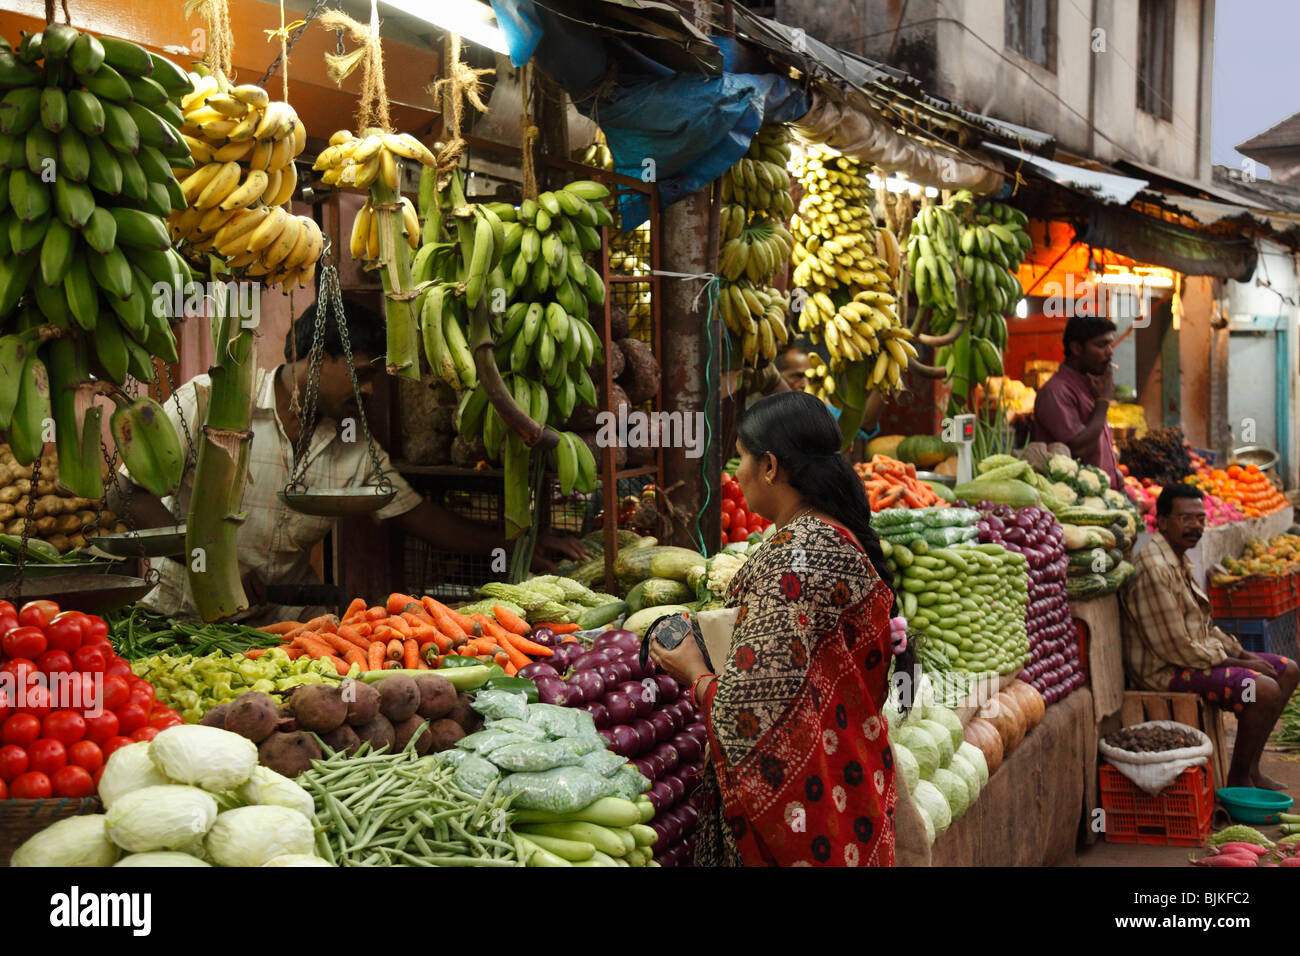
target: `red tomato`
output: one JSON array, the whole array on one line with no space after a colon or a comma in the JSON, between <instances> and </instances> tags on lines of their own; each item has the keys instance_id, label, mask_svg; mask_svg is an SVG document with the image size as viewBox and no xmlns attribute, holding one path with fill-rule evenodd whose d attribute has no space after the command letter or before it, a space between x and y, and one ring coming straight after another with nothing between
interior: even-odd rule
<instances>
[{"instance_id":1,"label":"red tomato","mask_svg":"<svg viewBox=\"0 0 1300 956\"><path fill-rule=\"evenodd\" d=\"M45 717L42 723L42 732L44 737L58 740L67 745L71 745L85 738L86 722L82 715L72 710L57 710Z\"/></svg>"},{"instance_id":2,"label":"red tomato","mask_svg":"<svg viewBox=\"0 0 1300 956\"><path fill-rule=\"evenodd\" d=\"M25 658L34 660L47 650L47 640L41 629L35 626L21 626L10 631L0 638L0 645L8 656L16 658Z\"/></svg>"},{"instance_id":3,"label":"red tomato","mask_svg":"<svg viewBox=\"0 0 1300 956\"><path fill-rule=\"evenodd\" d=\"M119 723L116 714L110 710L105 710L104 714L85 718L86 724L86 739L102 745L119 735Z\"/></svg>"},{"instance_id":4,"label":"red tomato","mask_svg":"<svg viewBox=\"0 0 1300 956\"><path fill-rule=\"evenodd\" d=\"M13 675L13 683L17 686L23 686L31 681L33 675L40 673L34 661L24 658L13 658L0 665L0 673L7 673Z\"/></svg>"},{"instance_id":5,"label":"red tomato","mask_svg":"<svg viewBox=\"0 0 1300 956\"><path fill-rule=\"evenodd\" d=\"M736 527L729 532L729 541L732 543L742 542L747 540L748 534L747 530L743 527Z\"/></svg>"},{"instance_id":6,"label":"red tomato","mask_svg":"<svg viewBox=\"0 0 1300 956\"><path fill-rule=\"evenodd\" d=\"M95 792L95 785L91 772L80 766L70 765L62 768L53 775L51 780L53 796L64 798L81 798L93 796Z\"/></svg>"},{"instance_id":7,"label":"red tomato","mask_svg":"<svg viewBox=\"0 0 1300 956\"><path fill-rule=\"evenodd\" d=\"M106 622L100 617L91 615L86 616L88 623L87 628L83 635L83 643L88 643L92 641L101 642L107 642L108 626Z\"/></svg>"},{"instance_id":8,"label":"red tomato","mask_svg":"<svg viewBox=\"0 0 1300 956\"><path fill-rule=\"evenodd\" d=\"M83 711L102 709L102 691L98 683L99 675L86 672L81 672L75 675L76 691L75 696L65 702L68 709Z\"/></svg>"},{"instance_id":9,"label":"red tomato","mask_svg":"<svg viewBox=\"0 0 1300 956\"><path fill-rule=\"evenodd\" d=\"M78 670L93 673L103 673L107 665L107 655L104 648L95 646L83 646L77 648L73 653L73 660Z\"/></svg>"},{"instance_id":10,"label":"red tomato","mask_svg":"<svg viewBox=\"0 0 1300 956\"><path fill-rule=\"evenodd\" d=\"M128 735L146 724L148 719L148 715L144 707L133 699L117 709L116 714L119 724L119 733Z\"/></svg>"},{"instance_id":11,"label":"red tomato","mask_svg":"<svg viewBox=\"0 0 1300 956\"><path fill-rule=\"evenodd\" d=\"M30 684L25 690L24 708L27 712L39 719L43 719L51 710L50 693L47 687L36 684Z\"/></svg>"},{"instance_id":12,"label":"red tomato","mask_svg":"<svg viewBox=\"0 0 1300 956\"><path fill-rule=\"evenodd\" d=\"M14 710L15 706L14 702L10 697L8 693L0 689L0 724L1 726Z\"/></svg>"},{"instance_id":13,"label":"red tomato","mask_svg":"<svg viewBox=\"0 0 1300 956\"><path fill-rule=\"evenodd\" d=\"M0 616L0 638L9 631L19 626L16 613L7 613Z\"/></svg>"},{"instance_id":14,"label":"red tomato","mask_svg":"<svg viewBox=\"0 0 1300 956\"><path fill-rule=\"evenodd\" d=\"M168 711L164 711L151 716L148 722L148 726L158 729L159 731L182 724L183 720L173 712Z\"/></svg>"},{"instance_id":15,"label":"red tomato","mask_svg":"<svg viewBox=\"0 0 1300 956\"><path fill-rule=\"evenodd\" d=\"M126 736L117 735L110 738L101 745L105 761L109 760L114 752L124 746L128 746L136 741Z\"/></svg>"},{"instance_id":16,"label":"red tomato","mask_svg":"<svg viewBox=\"0 0 1300 956\"><path fill-rule=\"evenodd\" d=\"M0 739L6 745L16 745L22 747L26 747L35 741L40 736L40 719L28 713L18 713L8 717L0 731Z\"/></svg>"},{"instance_id":17,"label":"red tomato","mask_svg":"<svg viewBox=\"0 0 1300 956\"><path fill-rule=\"evenodd\" d=\"M62 673L69 673L73 671L73 661L67 652L63 650L47 650L36 659L36 665L40 671L47 674Z\"/></svg>"},{"instance_id":18,"label":"red tomato","mask_svg":"<svg viewBox=\"0 0 1300 956\"><path fill-rule=\"evenodd\" d=\"M102 766L92 774L92 780L97 793L100 783L100 781L104 772L104 767Z\"/></svg>"},{"instance_id":19,"label":"red tomato","mask_svg":"<svg viewBox=\"0 0 1300 956\"><path fill-rule=\"evenodd\" d=\"M93 775L103 764L104 760L102 750L98 744L89 740L83 740L75 743L68 749L69 763L85 769Z\"/></svg>"},{"instance_id":20,"label":"red tomato","mask_svg":"<svg viewBox=\"0 0 1300 956\"><path fill-rule=\"evenodd\" d=\"M81 646L83 640L81 624L78 619L65 614L58 617L46 627L45 631L48 643L50 648L71 653Z\"/></svg>"},{"instance_id":21,"label":"red tomato","mask_svg":"<svg viewBox=\"0 0 1300 956\"><path fill-rule=\"evenodd\" d=\"M9 790L9 799L48 799L52 794L52 785L50 779L46 774L39 772L29 772L23 774L10 783Z\"/></svg>"},{"instance_id":22,"label":"red tomato","mask_svg":"<svg viewBox=\"0 0 1300 956\"><path fill-rule=\"evenodd\" d=\"M114 711L129 700L131 687L126 678L116 675L108 675L103 678L102 694L103 694L102 706L105 710Z\"/></svg>"},{"instance_id":23,"label":"red tomato","mask_svg":"<svg viewBox=\"0 0 1300 956\"><path fill-rule=\"evenodd\" d=\"M151 741L161 732L158 728L149 726L143 726L134 731L131 735L133 742L138 742Z\"/></svg>"},{"instance_id":24,"label":"red tomato","mask_svg":"<svg viewBox=\"0 0 1300 956\"><path fill-rule=\"evenodd\" d=\"M736 509L736 504L733 499L724 496L721 505L721 509L723 513L734 513Z\"/></svg>"},{"instance_id":25,"label":"red tomato","mask_svg":"<svg viewBox=\"0 0 1300 956\"><path fill-rule=\"evenodd\" d=\"M28 770L29 764L29 757L27 751L21 746L10 744L0 748L0 780L10 782Z\"/></svg>"},{"instance_id":26,"label":"red tomato","mask_svg":"<svg viewBox=\"0 0 1300 956\"><path fill-rule=\"evenodd\" d=\"M8 800L7 792L7 788L3 780L0 780L0 801Z\"/></svg>"},{"instance_id":27,"label":"red tomato","mask_svg":"<svg viewBox=\"0 0 1300 956\"><path fill-rule=\"evenodd\" d=\"M17 616L17 610L11 602L7 600L0 600L0 616L7 615Z\"/></svg>"},{"instance_id":28,"label":"red tomato","mask_svg":"<svg viewBox=\"0 0 1300 956\"><path fill-rule=\"evenodd\" d=\"M155 690L149 682L141 678L136 678L131 684L130 699L139 703L146 712L152 709L155 698Z\"/></svg>"},{"instance_id":29,"label":"red tomato","mask_svg":"<svg viewBox=\"0 0 1300 956\"><path fill-rule=\"evenodd\" d=\"M111 675L126 678L133 676L133 672L128 662L119 657L114 657L109 660L105 670L106 675Z\"/></svg>"},{"instance_id":30,"label":"red tomato","mask_svg":"<svg viewBox=\"0 0 1300 956\"><path fill-rule=\"evenodd\" d=\"M67 749L62 741L48 738L42 738L35 741L27 748L31 769L47 774L52 774L67 764Z\"/></svg>"},{"instance_id":31,"label":"red tomato","mask_svg":"<svg viewBox=\"0 0 1300 956\"><path fill-rule=\"evenodd\" d=\"M720 518L721 525L721 529L725 532L731 528L732 518L728 512L723 511Z\"/></svg>"},{"instance_id":32,"label":"red tomato","mask_svg":"<svg viewBox=\"0 0 1300 956\"><path fill-rule=\"evenodd\" d=\"M58 614L60 610L57 605L49 601L36 600L24 604L18 613L18 618L21 625L43 628Z\"/></svg>"}]
</instances>

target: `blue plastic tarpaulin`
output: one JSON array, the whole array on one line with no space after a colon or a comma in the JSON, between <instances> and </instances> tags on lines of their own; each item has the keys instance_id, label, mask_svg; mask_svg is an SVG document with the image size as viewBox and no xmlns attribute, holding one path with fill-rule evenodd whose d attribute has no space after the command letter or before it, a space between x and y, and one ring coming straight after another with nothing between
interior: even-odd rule
<instances>
[{"instance_id":1,"label":"blue plastic tarpaulin","mask_svg":"<svg viewBox=\"0 0 1300 956\"><path fill-rule=\"evenodd\" d=\"M646 181L658 181L661 202L669 204L708 185L744 156L753 137L763 123L793 121L810 109L809 95L787 78L774 74L731 71L754 69L762 64L732 39L711 38L723 55L723 72L716 76L675 72L595 27L560 18L529 0L491 0L510 51L511 60L517 67L536 55L538 65L568 91L578 109L598 123L612 152L617 173Z\"/></svg>"}]
</instances>

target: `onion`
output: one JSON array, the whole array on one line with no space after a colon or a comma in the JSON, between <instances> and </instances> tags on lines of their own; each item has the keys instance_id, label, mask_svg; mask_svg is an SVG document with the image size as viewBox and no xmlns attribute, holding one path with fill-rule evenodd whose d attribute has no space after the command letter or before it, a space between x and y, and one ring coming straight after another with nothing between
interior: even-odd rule
<instances>
[{"instance_id":1,"label":"onion","mask_svg":"<svg viewBox=\"0 0 1300 956\"><path fill-rule=\"evenodd\" d=\"M633 728L627 725L615 725L610 730L613 736L610 749L621 756L631 758L640 752L640 742L636 733Z\"/></svg>"},{"instance_id":2,"label":"onion","mask_svg":"<svg viewBox=\"0 0 1300 956\"><path fill-rule=\"evenodd\" d=\"M682 781L673 774L664 778L663 782L667 784L673 795L673 802L675 803L681 800L685 796L686 788Z\"/></svg>"},{"instance_id":3,"label":"onion","mask_svg":"<svg viewBox=\"0 0 1300 956\"><path fill-rule=\"evenodd\" d=\"M606 684L598 669L588 669L574 672L568 680L569 685L581 693L586 702L598 702L606 691Z\"/></svg>"},{"instance_id":4,"label":"onion","mask_svg":"<svg viewBox=\"0 0 1300 956\"><path fill-rule=\"evenodd\" d=\"M676 748L681 759L685 763L693 763L699 759L702 754L702 745L697 739L688 733L679 733L672 737L670 743Z\"/></svg>"},{"instance_id":5,"label":"onion","mask_svg":"<svg viewBox=\"0 0 1300 956\"><path fill-rule=\"evenodd\" d=\"M598 730L598 734L606 741L607 747L612 747L614 739L613 731L609 728Z\"/></svg>"},{"instance_id":6,"label":"onion","mask_svg":"<svg viewBox=\"0 0 1300 956\"><path fill-rule=\"evenodd\" d=\"M663 778L669 769L664 759L652 752L643 755L639 760L649 768L650 772L646 775L649 780L654 781Z\"/></svg>"},{"instance_id":7,"label":"onion","mask_svg":"<svg viewBox=\"0 0 1300 956\"><path fill-rule=\"evenodd\" d=\"M639 747L638 753L651 749L655 743L655 730L648 720L639 717L631 723L630 728L636 736Z\"/></svg>"},{"instance_id":8,"label":"onion","mask_svg":"<svg viewBox=\"0 0 1300 956\"><path fill-rule=\"evenodd\" d=\"M676 726L671 715L664 710L660 709L651 714L648 719L655 730L655 741L661 743L670 740L676 733Z\"/></svg>"},{"instance_id":9,"label":"onion","mask_svg":"<svg viewBox=\"0 0 1300 956\"><path fill-rule=\"evenodd\" d=\"M627 681L617 685L616 691L627 697L632 704L637 717L647 717L654 709L653 694L642 684L632 681Z\"/></svg>"},{"instance_id":10,"label":"onion","mask_svg":"<svg viewBox=\"0 0 1300 956\"><path fill-rule=\"evenodd\" d=\"M689 800L682 802L680 806L676 809L679 819L681 819L685 830L694 836L694 828L698 821L699 813Z\"/></svg>"},{"instance_id":11,"label":"onion","mask_svg":"<svg viewBox=\"0 0 1300 956\"><path fill-rule=\"evenodd\" d=\"M534 682L537 687L540 702L560 706L573 706L581 702L581 700L575 700L576 693L564 682L555 678L538 677Z\"/></svg>"},{"instance_id":12,"label":"onion","mask_svg":"<svg viewBox=\"0 0 1300 956\"><path fill-rule=\"evenodd\" d=\"M707 725L702 722L694 722L685 727L684 732L692 737L703 746L708 740Z\"/></svg>"},{"instance_id":13,"label":"onion","mask_svg":"<svg viewBox=\"0 0 1300 956\"><path fill-rule=\"evenodd\" d=\"M547 647L554 647L558 642L558 638L550 628L542 627L532 628L532 630L529 635L530 639L537 643Z\"/></svg>"},{"instance_id":14,"label":"onion","mask_svg":"<svg viewBox=\"0 0 1300 956\"><path fill-rule=\"evenodd\" d=\"M629 725L636 716L635 708L632 701L625 695L620 693L607 693L601 702L607 710L611 725Z\"/></svg>"},{"instance_id":15,"label":"onion","mask_svg":"<svg viewBox=\"0 0 1300 956\"><path fill-rule=\"evenodd\" d=\"M603 651L594 650L583 653L571 662L572 669L578 670L601 667L610 663L610 657Z\"/></svg>"},{"instance_id":16,"label":"onion","mask_svg":"<svg viewBox=\"0 0 1300 956\"><path fill-rule=\"evenodd\" d=\"M658 780L652 786L648 793L652 802L658 801L656 807L657 811L669 808L675 801L673 791L665 780Z\"/></svg>"},{"instance_id":17,"label":"onion","mask_svg":"<svg viewBox=\"0 0 1300 956\"><path fill-rule=\"evenodd\" d=\"M598 730L602 730L610 726L610 719L607 708L601 703L597 701L590 701L584 705L583 709L592 715L595 726Z\"/></svg>"},{"instance_id":18,"label":"onion","mask_svg":"<svg viewBox=\"0 0 1300 956\"><path fill-rule=\"evenodd\" d=\"M544 677L557 679L561 676L551 664L544 662L533 662L519 669L517 677L533 680L539 677Z\"/></svg>"}]
</instances>

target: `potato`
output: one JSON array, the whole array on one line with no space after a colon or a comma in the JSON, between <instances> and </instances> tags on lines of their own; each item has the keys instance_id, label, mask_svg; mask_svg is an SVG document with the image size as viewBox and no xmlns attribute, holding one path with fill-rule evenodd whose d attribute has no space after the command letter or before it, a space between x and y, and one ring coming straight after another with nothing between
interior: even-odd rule
<instances>
[{"instance_id":1,"label":"potato","mask_svg":"<svg viewBox=\"0 0 1300 956\"><path fill-rule=\"evenodd\" d=\"M343 698L340 687L322 684L300 686L291 699L294 716L299 726L305 730L325 733L335 730L344 723L348 713L348 705Z\"/></svg>"},{"instance_id":2,"label":"potato","mask_svg":"<svg viewBox=\"0 0 1300 956\"><path fill-rule=\"evenodd\" d=\"M342 681L343 698L348 705L347 723L354 727L367 724L378 717L381 698L379 691L372 685L355 679Z\"/></svg>"},{"instance_id":3,"label":"potato","mask_svg":"<svg viewBox=\"0 0 1300 956\"><path fill-rule=\"evenodd\" d=\"M75 515L82 525L93 525L95 522L95 511L88 509L75 511Z\"/></svg>"},{"instance_id":4,"label":"potato","mask_svg":"<svg viewBox=\"0 0 1300 956\"><path fill-rule=\"evenodd\" d=\"M406 748L412 737L428 722L417 714L400 723L394 724L394 732L395 738L393 746L394 751L400 751ZM427 754L432 746L434 738L430 730L426 728L416 741L415 749L420 756Z\"/></svg>"},{"instance_id":5,"label":"potato","mask_svg":"<svg viewBox=\"0 0 1300 956\"><path fill-rule=\"evenodd\" d=\"M296 731L291 733L274 733L263 741L259 747L259 757L261 764L287 777L294 777L310 768L312 760L320 759L322 755L318 744L312 736L302 731Z\"/></svg>"},{"instance_id":6,"label":"potato","mask_svg":"<svg viewBox=\"0 0 1300 956\"><path fill-rule=\"evenodd\" d=\"M455 746L456 742L466 736L465 731L459 723L450 719L440 719L431 724L427 736L431 737L430 751L439 752L448 750Z\"/></svg>"},{"instance_id":7,"label":"potato","mask_svg":"<svg viewBox=\"0 0 1300 956\"><path fill-rule=\"evenodd\" d=\"M456 688L444 677L431 673L418 675L414 680L420 692L421 698L417 713L420 717L431 720L436 720L446 716L455 707L457 696Z\"/></svg>"},{"instance_id":8,"label":"potato","mask_svg":"<svg viewBox=\"0 0 1300 956\"><path fill-rule=\"evenodd\" d=\"M421 702L421 692L413 679L404 675L393 675L384 678L374 685L381 695L380 713L396 724L414 715Z\"/></svg>"},{"instance_id":9,"label":"potato","mask_svg":"<svg viewBox=\"0 0 1300 956\"><path fill-rule=\"evenodd\" d=\"M13 519L16 514L12 504L6 503L0 503L0 522L7 522Z\"/></svg>"},{"instance_id":10,"label":"potato","mask_svg":"<svg viewBox=\"0 0 1300 956\"><path fill-rule=\"evenodd\" d=\"M481 716L470 707L470 696L463 692L458 694L456 703L446 718L455 722L467 733L473 733L482 727L483 721Z\"/></svg>"},{"instance_id":11,"label":"potato","mask_svg":"<svg viewBox=\"0 0 1300 956\"><path fill-rule=\"evenodd\" d=\"M321 742L336 752L343 752L351 756L360 748L361 742L354 729L346 723L329 732L321 735Z\"/></svg>"},{"instance_id":12,"label":"potato","mask_svg":"<svg viewBox=\"0 0 1300 956\"><path fill-rule=\"evenodd\" d=\"M35 532L37 535L44 536L51 534L56 533L56 523L57 519L51 516L44 516L36 519L34 523Z\"/></svg>"},{"instance_id":13,"label":"potato","mask_svg":"<svg viewBox=\"0 0 1300 956\"><path fill-rule=\"evenodd\" d=\"M60 552L65 552L71 549L68 535L57 533L47 536L46 541Z\"/></svg>"},{"instance_id":14,"label":"potato","mask_svg":"<svg viewBox=\"0 0 1300 956\"><path fill-rule=\"evenodd\" d=\"M387 748L391 750L395 740L395 733L392 723L381 714L368 723L353 728L358 738L363 742L369 742L372 748L376 750Z\"/></svg>"},{"instance_id":15,"label":"potato","mask_svg":"<svg viewBox=\"0 0 1300 956\"><path fill-rule=\"evenodd\" d=\"M55 532L62 534L70 534L79 532L83 526L83 522L75 515L66 513L55 519Z\"/></svg>"},{"instance_id":16,"label":"potato","mask_svg":"<svg viewBox=\"0 0 1300 956\"><path fill-rule=\"evenodd\" d=\"M250 692L242 695L233 702L227 712L223 726L225 730L238 734L256 743L263 741L275 731L278 718L275 701L268 695L261 692Z\"/></svg>"},{"instance_id":17,"label":"potato","mask_svg":"<svg viewBox=\"0 0 1300 956\"><path fill-rule=\"evenodd\" d=\"M0 489L0 503L10 504L11 505L21 498L22 494L15 484L10 484Z\"/></svg>"},{"instance_id":18,"label":"potato","mask_svg":"<svg viewBox=\"0 0 1300 956\"><path fill-rule=\"evenodd\" d=\"M224 724L225 718L231 707L231 702L218 704L206 712L200 721L200 725L210 726L224 729Z\"/></svg>"},{"instance_id":19,"label":"potato","mask_svg":"<svg viewBox=\"0 0 1300 956\"><path fill-rule=\"evenodd\" d=\"M115 522L117 517L115 513L107 509L105 509L100 512L100 524L106 527L111 525Z\"/></svg>"},{"instance_id":20,"label":"potato","mask_svg":"<svg viewBox=\"0 0 1300 956\"><path fill-rule=\"evenodd\" d=\"M83 534L78 533L73 535L68 536L68 544L70 549L85 547L87 543L86 538Z\"/></svg>"}]
</instances>

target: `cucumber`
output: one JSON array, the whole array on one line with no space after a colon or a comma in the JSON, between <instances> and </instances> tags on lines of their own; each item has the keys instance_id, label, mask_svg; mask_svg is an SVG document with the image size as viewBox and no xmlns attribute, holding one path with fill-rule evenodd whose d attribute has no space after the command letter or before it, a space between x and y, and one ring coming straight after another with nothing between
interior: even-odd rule
<instances>
[{"instance_id":1,"label":"cucumber","mask_svg":"<svg viewBox=\"0 0 1300 956\"><path fill-rule=\"evenodd\" d=\"M564 860L576 862L592 859L597 849L590 842L570 840L547 836L540 833L529 831L526 838L538 846Z\"/></svg>"},{"instance_id":2,"label":"cucumber","mask_svg":"<svg viewBox=\"0 0 1300 956\"><path fill-rule=\"evenodd\" d=\"M603 626L610 623L629 610L626 601L618 600L596 606L588 609L581 614L576 622L581 630L588 630Z\"/></svg>"},{"instance_id":3,"label":"cucumber","mask_svg":"<svg viewBox=\"0 0 1300 956\"><path fill-rule=\"evenodd\" d=\"M375 683L389 676L396 675L405 675L413 678L422 674L434 674L444 677L460 691L470 691L480 687L493 677L494 672L499 672L504 679L504 671L499 668L479 665L475 666L431 670L416 670L402 669L371 671L362 671L357 678L368 683Z\"/></svg>"},{"instance_id":4,"label":"cucumber","mask_svg":"<svg viewBox=\"0 0 1300 956\"><path fill-rule=\"evenodd\" d=\"M608 827L623 827L642 822L642 811L636 803L616 797L606 797L595 801L582 809L569 814L555 814L544 811L520 810L513 812L514 820L522 824L537 823L589 822Z\"/></svg>"},{"instance_id":5,"label":"cucumber","mask_svg":"<svg viewBox=\"0 0 1300 956\"><path fill-rule=\"evenodd\" d=\"M515 824L515 830L530 839L538 835L546 838L585 843L592 846L593 852L597 850L612 857L621 858L631 849L619 831L604 826L582 821L573 821L562 823Z\"/></svg>"}]
</instances>

